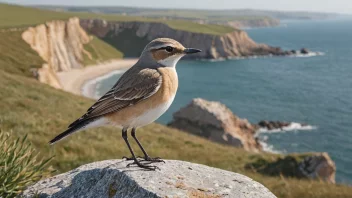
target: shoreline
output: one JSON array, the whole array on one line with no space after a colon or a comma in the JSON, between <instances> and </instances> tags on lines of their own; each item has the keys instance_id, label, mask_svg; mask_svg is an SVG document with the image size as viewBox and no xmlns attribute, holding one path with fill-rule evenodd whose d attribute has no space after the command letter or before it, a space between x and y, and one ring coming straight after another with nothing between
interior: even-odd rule
<instances>
[{"instance_id":1,"label":"shoreline","mask_svg":"<svg viewBox=\"0 0 352 198\"><path fill-rule=\"evenodd\" d=\"M84 96L90 98L95 98L96 83L101 80L111 76L111 75L122 72L123 70L127 69L132 66L136 63L138 59L115 59L117 60L112 60L98 64L85 66L84 68L78 69L73 69L69 71L61 72L56 73L59 80L62 86L62 89L68 92L78 95Z\"/></svg>"}]
</instances>

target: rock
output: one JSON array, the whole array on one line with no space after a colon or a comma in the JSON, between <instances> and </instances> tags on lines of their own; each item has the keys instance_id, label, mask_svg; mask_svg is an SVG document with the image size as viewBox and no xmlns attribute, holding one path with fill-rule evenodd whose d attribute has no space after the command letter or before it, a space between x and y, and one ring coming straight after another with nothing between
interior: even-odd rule
<instances>
[{"instance_id":1,"label":"rock","mask_svg":"<svg viewBox=\"0 0 352 198\"><path fill-rule=\"evenodd\" d=\"M306 157L299 165L299 169L304 176L308 178L315 179L321 179L327 182L331 183L335 183L335 178L336 168L335 164L326 152L322 153L320 153L310 156Z\"/></svg>"},{"instance_id":2,"label":"rock","mask_svg":"<svg viewBox=\"0 0 352 198\"><path fill-rule=\"evenodd\" d=\"M268 55L272 54L277 55L285 55L280 48L278 53L278 49L264 44L258 44L251 39L245 31L239 30L237 29L232 32L221 35L216 35L183 31L175 29L163 23L151 22L129 22L107 21L99 19L81 19L80 22L82 28L88 32L101 38L121 51L126 57L138 57L143 49L144 45L156 38L162 37L166 37L174 39L186 46L191 46L202 50L202 52L185 57L185 58L196 59L213 59L239 57L243 57L259 55Z\"/></svg>"},{"instance_id":3,"label":"rock","mask_svg":"<svg viewBox=\"0 0 352 198\"><path fill-rule=\"evenodd\" d=\"M320 179L329 183L335 183L335 178L336 168L335 164L331 159L327 153L311 153L307 154L302 154L304 158L302 156L298 157L290 156L280 157L274 161L267 160L269 159L260 158L253 162L246 164L245 168L258 172L262 174L273 176L280 176L300 178L313 179Z\"/></svg>"},{"instance_id":4,"label":"rock","mask_svg":"<svg viewBox=\"0 0 352 198\"><path fill-rule=\"evenodd\" d=\"M258 123L258 125L259 127L269 129L267 130L279 129L283 129L285 127L289 126L291 123L283 121L269 121L263 120Z\"/></svg>"},{"instance_id":5,"label":"rock","mask_svg":"<svg viewBox=\"0 0 352 198\"><path fill-rule=\"evenodd\" d=\"M309 50L305 48L302 48L300 51L300 53L304 54L308 54L309 52Z\"/></svg>"},{"instance_id":6,"label":"rock","mask_svg":"<svg viewBox=\"0 0 352 198\"><path fill-rule=\"evenodd\" d=\"M293 54L297 54L297 51L295 50L291 50L292 55Z\"/></svg>"},{"instance_id":7,"label":"rock","mask_svg":"<svg viewBox=\"0 0 352 198\"><path fill-rule=\"evenodd\" d=\"M160 170L152 171L146 171L136 167L125 168L129 162L122 160L108 160L84 165L71 171L40 181L23 192L22 197L32 197L37 194L40 197L88 197L86 198L95 197L105 198L120 197L128 198L153 197L214 197L223 197L274 198L275 196L269 190L259 183L247 177L240 174L206 166L187 162L171 160L166 160L166 163L157 163Z\"/></svg>"},{"instance_id":8,"label":"rock","mask_svg":"<svg viewBox=\"0 0 352 198\"><path fill-rule=\"evenodd\" d=\"M63 71L68 71L74 68L83 68L83 53L90 57L92 56L88 52L84 50L83 45L90 42L91 38L80 26L78 18L74 17L66 21L56 20L48 22L45 24L38 25L35 27L31 27L22 33L22 38L30 45L32 49L36 51L42 59L46 62L43 67L38 73L39 74L38 79L42 82L57 88L60 88L61 86L54 72Z\"/></svg>"},{"instance_id":9,"label":"rock","mask_svg":"<svg viewBox=\"0 0 352 198\"><path fill-rule=\"evenodd\" d=\"M224 105L218 102L209 101L199 98L195 98L190 104L173 114L173 120L168 124L169 126L201 136L213 141L238 147L243 147L245 150L258 152L262 150L261 145L255 137L257 127L251 124L245 119L241 119L236 116Z\"/></svg>"}]
</instances>

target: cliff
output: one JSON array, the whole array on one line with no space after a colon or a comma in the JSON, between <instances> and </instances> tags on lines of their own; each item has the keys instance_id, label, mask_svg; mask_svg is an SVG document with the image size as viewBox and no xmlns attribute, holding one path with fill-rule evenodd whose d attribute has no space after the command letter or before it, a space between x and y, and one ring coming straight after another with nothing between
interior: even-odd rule
<instances>
[{"instance_id":1,"label":"cliff","mask_svg":"<svg viewBox=\"0 0 352 198\"><path fill-rule=\"evenodd\" d=\"M111 59L121 57L122 53L126 57L138 57L145 46L152 40L159 37L168 37L177 40L186 46L190 47L199 48L202 52L187 57L191 59L209 59L230 58L267 55L288 55L288 52L283 51L279 48L271 47L264 44L257 44L243 30L238 30L225 34L221 35L198 33L174 29L163 23L149 22L108 22L104 20L96 19L80 19L75 17L65 21L56 20L29 28L23 32L22 37L39 56L46 62L43 67L33 72L39 81L50 85L56 88L63 88L56 75L56 72L67 71L77 68L82 68L88 59L93 61ZM98 37L93 39L88 33ZM89 50L89 51L84 50L86 45Z\"/></svg>"},{"instance_id":2,"label":"cliff","mask_svg":"<svg viewBox=\"0 0 352 198\"><path fill-rule=\"evenodd\" d=\"M135 198L145 197L152 198L179 197L190 197L197 198L204 197L214 198L221 197L225 198L236 197L261 198L273 198L277 197L261 184L243 175L219 169L197 164L181 161L171 160L167 160L163 163L158 164L160 170L154 171L144 171L137 167L133 167L125 168L129 161L119 160L108 160L84 165L73 170L41 181L27 189L20 197L31 197L35 196L42 197L93 197L110 198L114 197Z\"/></svg>"},{"instance_id":3,"label":"cliff","mask_svg":"<svg viewBox=\"0 0 352 198\"><path fill-rule=\"evenodd\" d=\"M57 88L62 88L56 76L55 72L64 71L68 71L74 68L83 68L83 54L90 56L88 52L84 50L83 45L88 43L91 39L85 31L80 27L78 18L71 18L67 21L61 21L59 20L47 22L46 24L41 24L35 27L31 27L22 33L22 37L39 55L46 63L43 67L37 71L37 76L40 81L51 85Z\"/></svg>"},{"instance_id":4,"label":"cliff","mask_svg":"<svg viewBox=\"0 0 352 198\"><path fill-rule=\"evenodd\" d=\"M171 28L167 25L162 23L148 22L109 22L99 19L81 19L80 23L83 29L92 34L104 40L123 52L126 57L138 57L146 44L152 40L159 37L166 37L175 39L184 45L184 46L198 48L202 50L202 52L188 57L194 59L208 59L229 58L266 55L286 55L287 53L278 48L273 47L263 44L257 44L249 37L245 31L238 30L222 35L217 35L189 32L181 30L176 30Z\"/></svg>"},{"instance_id":5,"label":"cliff","mask_svg":"<svg viewBox=\"0 0 352 198\"><path fill-rule=\"evenodd\" d=\"M216 142L242 148L249 151L253 151L257 152L262 150L261 145L255 137L257 127L249 123L247 120L239 118L235 115L224 105L218 102L208 101L200 98L192 99L192 102L183 108L173 114L173 120L167 125L169 126L180 129Z\"/></svg>"}]
</instances>

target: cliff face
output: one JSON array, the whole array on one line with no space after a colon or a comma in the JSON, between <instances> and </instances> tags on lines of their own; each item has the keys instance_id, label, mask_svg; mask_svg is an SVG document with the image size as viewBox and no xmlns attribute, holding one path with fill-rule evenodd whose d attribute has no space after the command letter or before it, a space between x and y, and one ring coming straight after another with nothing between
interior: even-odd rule
<instances>
[{"instance_id":1,"label":"cliff face","mask_svg":"<svg viewBox=\"0 0 352 198\"><path fill-rule=\"evenodd\" d=\"M146 44L152 40L159 37L165 37L172 38L182 43L184 46L198 48L203 51L188 57L188 58L199 59L215 59L222 58L243 57L257 55L267 55L271 54L278 55L284 55L284 53L281 49L268 46L264 44L257 44L248 36L246 32L239 30L222 35L214 35L190 32L172 29L167 25L162 23L144 22L108 22L104 20L96 19L84 19L79 21L83 29L94 35L95 35L109 43L123 52L126 57L138 57Z\"/></svg>"},{"instance_id":2,"label":"cliff face","mask_svg":"<svg viewBox=\"0 0 352 198\"><path fill-rule=\"evenodd\" d=\"M224 105L218 102L209 101L199 98L195 98L190 104L173 114L173 121L168 124L169 126L192 133L193 134L201 136L213 141L238 147L244 148L245 150L258 152L262 150L262 147L255 137L256 130L257 128L246 120L240 118L235 115Z\"/></svg>"},{"instance_id":3,"label":"cliff face","mask_svg":"<svg viewBox=\"0 0 352 198\"><path fill-rule=\"evenodd\" d=\"M78 18L72 18L67 21L53 21L33 27L28 28L27 30L23 32L22 37L31 47L34 50L38 53L43 60L47 62L43 67L44 68L37 70L38 78L41 82L49 84L59 89L61 86L54 72L63 71L68 71L74 68L81 68L83 60L83 53L86 53L89 57L89 53L84 50L83 45L88 43L91 39L88 35L80 26Z\"/></svg>"}]
</instances>

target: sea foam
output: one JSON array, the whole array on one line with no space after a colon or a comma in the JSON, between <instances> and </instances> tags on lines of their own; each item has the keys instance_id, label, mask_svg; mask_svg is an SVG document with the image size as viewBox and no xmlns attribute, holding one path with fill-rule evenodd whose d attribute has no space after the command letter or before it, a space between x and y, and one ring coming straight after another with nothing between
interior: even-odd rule
<instances>
[{"instance_id":1,"label":"sea foam","mask_svg":"<svg viewBox=\"0 0 352 198\"><path fill-rule=\"evenodd\" d=\"M303 130L305 131L310 130L314 130L318 128L316 126L308 125L303 125L299 123L293 122L291 122L288 126L277 129L274 129L270 130L266 128L261 128L256 132L261 133L276 133L292 131L298 131Z\"/></svg>"}]
</instances>

